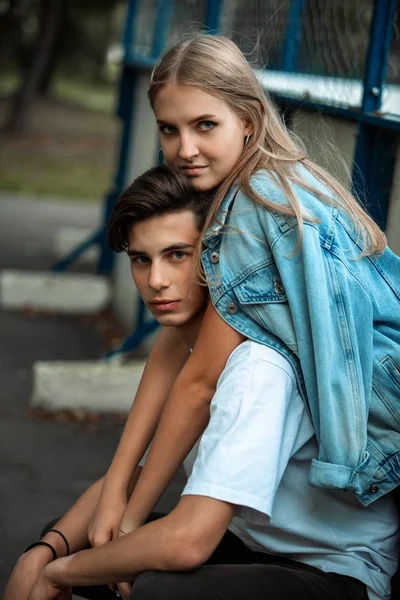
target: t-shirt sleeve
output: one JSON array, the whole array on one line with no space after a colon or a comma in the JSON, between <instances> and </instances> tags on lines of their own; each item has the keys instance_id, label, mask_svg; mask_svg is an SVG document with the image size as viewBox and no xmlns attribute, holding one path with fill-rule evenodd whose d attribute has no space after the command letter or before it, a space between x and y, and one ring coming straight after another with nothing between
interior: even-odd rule
<instances>
[{"instance_id":1,"label":"t-shirt sleeve","mask_svg":"<svg viewBox=\"0 0 400 600\"><path fill-rule=\"evenodd\" d=\"M276 492L289 459L306 440L299 440L299 431L305 412L304 404L297 392L294 376L290 366L284 358L269 348L247 341L240 345L231 356L220 378L216 392L211 404L211 419L201 439L194 467L183 494L207 496L238 505L239 509L237 516L256 523L262 512L262 518L270 517ZM308 438L312 435L311 429Z\"/></svg>"}]
</instances>

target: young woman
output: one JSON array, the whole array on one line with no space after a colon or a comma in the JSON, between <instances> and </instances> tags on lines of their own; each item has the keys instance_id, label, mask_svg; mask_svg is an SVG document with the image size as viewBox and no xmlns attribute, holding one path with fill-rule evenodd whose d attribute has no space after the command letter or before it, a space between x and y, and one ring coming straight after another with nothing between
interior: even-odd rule
<instances>
[{"instance_id":1,"label":"young woman","mask_svg":"<svg viewBox=\"0 0 400 600\"><path fill-rule=\"evenodd\" d=\"M210 404L220 374L229 355L241 341L240 333L280 352L294 367L299 384L304 388L318 443L318 456L312 460L308 483L321 489L347 490L366 506L386 494L399 484L400 304L400 260L387 248L385 236L345 188L306 156L293 140L239 49L229 40L216 36L200 36L177 45L167 52L155 68L148 93L160 131L160 142L167 164L186 173L200 190L217 190L205 232L201 260L212 299L191 356L177 378L167 402L145 466L119 527L126 533L140 527L176 469L207 425ZM106 478L91 532L94 545L106 538L121 516L121 506L115 499L115 489L123 489L143 450L143 439L137 441L132 419Z\"/></svg>"}]
</instances>

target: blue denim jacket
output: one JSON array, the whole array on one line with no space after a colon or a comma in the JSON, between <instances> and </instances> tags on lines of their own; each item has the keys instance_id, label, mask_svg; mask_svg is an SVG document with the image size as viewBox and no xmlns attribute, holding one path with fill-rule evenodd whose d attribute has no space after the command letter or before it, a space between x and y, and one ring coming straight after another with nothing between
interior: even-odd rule
<instances>
[{"instance_id":1,"label":"blue denim jacket","mask_svg":"<svg viewBox=\"0 0 400 600\"><path fill-rule=\"evenodd\" d=\"M250 199L234 184L224 201L217 220L205 234L202 259L213 303L220 316L235 329L250 338L274 348L284 355L296 369L300 388L310 411L319 446L319 458L313 461L309 476L309 484L320 488L352 490L364 505L368 505L400 484L400 259L387 248L383 254L359 258L360 244L346 215L335 207L323 203L313 194L298 186L293 186L304 213L317 218L318 222L305 221L303 243L296 253L299 232L296 219L268 209ZM283 191L269 172L261 171L251 178L252 187L262 196L282 205L288 204ZM322 190L321 184L303 167L299 167L311 185Z\"/></svg>"}]
</instances>

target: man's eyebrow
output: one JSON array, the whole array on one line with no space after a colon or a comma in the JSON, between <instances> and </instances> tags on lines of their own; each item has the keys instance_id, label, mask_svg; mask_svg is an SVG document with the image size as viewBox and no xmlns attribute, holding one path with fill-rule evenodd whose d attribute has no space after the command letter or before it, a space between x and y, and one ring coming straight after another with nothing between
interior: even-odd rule
<instances>
[{"instance_id":1,"label":"man's eyebrow","mask_svg":"<svg viewBox=\"0 0 400 600\"><path fill-rule=\"evenodd\" d=\"M217 118L216 115L206 114L196 117L188 122L190 123L188 124L192 124L196 122L206 120L213 119ZM170 123L161 119L157 119L157 124L162 125L172 125L172 123Z\"/></svg>"},{"instance_id":2,"label":"man's eyebrow","mask_svg":"<svg viewBox=\"0 0 400 600\"><path fill-rule=\"evenodd\" d=\"M174 250L181 250L189 248L195 248L195 246L187 243L182 242L180 243L175 243L163 249L162 252L166 252Z\"/></svg>"},{"instance_id":3,"label":"man's eyebrow","mask_svg":"<svg viewBox=\"0 0 400 600\"><path fill-rule=\"evenodd\" d=\"M172 244L167 247L162 249L161 252L168 252L174 250L181 250L191 248L195 248L195 246L184 242L178 242ZM130 256L145 256L147 255L146 251L138 249L128 249L127 253L129 257Z\"/></svg>"}]
</instances>

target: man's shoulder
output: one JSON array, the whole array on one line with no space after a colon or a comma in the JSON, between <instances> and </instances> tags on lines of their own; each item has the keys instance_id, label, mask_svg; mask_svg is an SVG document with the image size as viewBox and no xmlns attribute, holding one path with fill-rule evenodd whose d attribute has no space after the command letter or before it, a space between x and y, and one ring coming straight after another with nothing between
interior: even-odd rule
<instances>
[{"instance_id":1,"label":"man's shoulder","mask_svg":"<svg viewBox=\"0 0 400 600\"><path fill-rule=\"evenodd\" d=\"M230 355L226 364L226 368L234 369L244 365L259 362L265 363L265 369L279 369L283 371L291 378L295 381L295 374L290 363L281 353L266 345L253 340L247 339L236 347Z\"/></svg>"}]
</instances>

